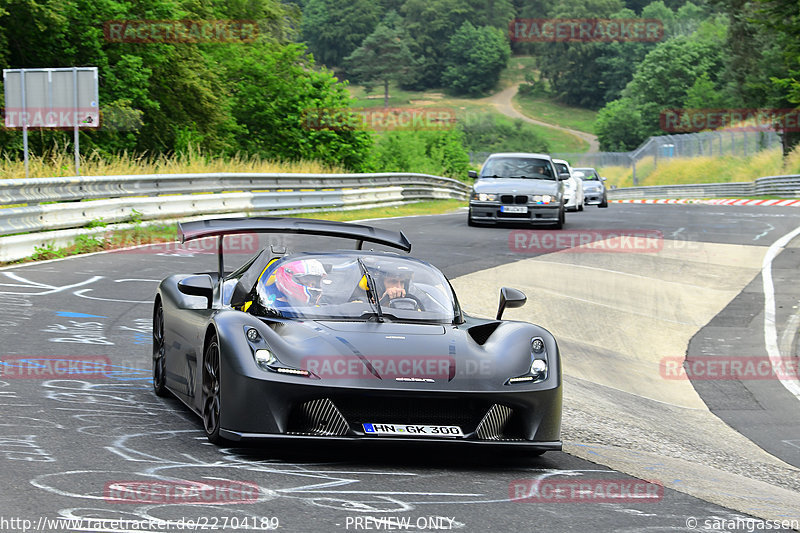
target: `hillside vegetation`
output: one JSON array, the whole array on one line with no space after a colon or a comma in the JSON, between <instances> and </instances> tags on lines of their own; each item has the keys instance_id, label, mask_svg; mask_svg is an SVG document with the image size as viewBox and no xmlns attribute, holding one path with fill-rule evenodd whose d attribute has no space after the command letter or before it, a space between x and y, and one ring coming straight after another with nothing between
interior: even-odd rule
<instances>
[{"instance_id":1,"label":"hillside vegetation","mask_svg":"<svg viewBox=\"0 0 800 533\"><path fill-rule=\"evenodd\" d=\"M41 0L4 2L0 8L0 62L4 68L98 66L102 128L80 132L82 153L109 163L121 154L155 160L196 149L221 161L301 161L353 171L408 170L461 177L469 166L469 151L521 149L556 152L582 150L551 131L493 116L476 120L460 119L440 128L377 132L350 122L330 124L327 116L353 116L355 106L415 105L416 94L439 93L465 114L511 83L522 83L519 105L535 117L598 134L602 150L629 150L660 130L659 116L666 108L755 107L790 108L800 103L800 5L783 2L742 3L734 0L562 0L549 3L509 0L225 0L210 2L191 0ZM652 40L531 42L530 35L509 34L509 23L533 19L656 19L663 27L663 34ZM251 26L247 36L167 38L163 32L140 34L155 24L201 26L225 20ZM30 133L30 152L39 158L53 150L72 151L72 135L69 131L34 129ZM22 159L22 136L18 130L0 130L0 156L10 162ZM347 90L351 83L364 88L356 102Z\"/></svg>"}]
</instances>

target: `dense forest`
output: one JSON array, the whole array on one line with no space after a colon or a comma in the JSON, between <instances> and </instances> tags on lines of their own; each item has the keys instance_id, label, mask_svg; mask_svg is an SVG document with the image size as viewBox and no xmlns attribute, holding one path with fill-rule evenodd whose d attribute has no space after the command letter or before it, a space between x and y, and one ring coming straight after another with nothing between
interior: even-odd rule
<instances>
[{"instance_id":1,"label":"dense forest","mask_svg":"<svg viewBox=\"0 0 800 533\"><path fill-rule=\"evenodd\" d=\"M659 113L666 108L795 108L800 102L800 4L786 0L655 0L555 0L293 0L0 0L0 62L4 68L98 66L101 75L100 98L105 128L81 134L82 149L102 153L177 153L193 145L209 153L225 155L242 154L282 160L313 159L355 170L402 170L411 167L450 174L462 174L468 161L464 146L473 136L486 134L487 122L478 125L479 132L461 130L375 133L354 127L307 127L310 111L345 111L352 105L347 82L384 89L390 82L408 90L438 89L454 95L481 96L495 88L511 54L534 56L536 66L526 73L523 91L540 93L570 105L600 110L596 128L603 150L631 150L649 135L660 134ZM509 23L516 18L653 18L663 22L664 38L657 42L521 42L509 38ZM143 42L109 39L104 23L131 20L247 20L258 26L254 38L239 41ZM34 152L71 144L69 132L33 130L30 147ZM5 157L19 158L23 144L18 130L1 130L0 147Z\"/></svg>"}]
</instances>

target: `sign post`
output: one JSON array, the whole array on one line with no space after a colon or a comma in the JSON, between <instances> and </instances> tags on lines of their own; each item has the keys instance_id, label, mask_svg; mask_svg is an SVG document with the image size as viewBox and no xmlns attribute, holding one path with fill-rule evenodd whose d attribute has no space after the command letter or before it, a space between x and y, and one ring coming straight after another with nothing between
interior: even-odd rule
<instances>
[{"instance_id":1,"label":"sign post","mask_svg":"<svg viewBox=\"0 0 800 533\"><path fill-rule=\"evenodd\" d=\"M99 106L98 73L97 67L69 67L59 68L3 69L5 96L5 128L22 128L26 179L29 174L28 139L28 128L41 128L72 129L74 133L74 143L76 176L80 174L79 128L97 128L100 124Z\"/></svg>"}]
</instances>

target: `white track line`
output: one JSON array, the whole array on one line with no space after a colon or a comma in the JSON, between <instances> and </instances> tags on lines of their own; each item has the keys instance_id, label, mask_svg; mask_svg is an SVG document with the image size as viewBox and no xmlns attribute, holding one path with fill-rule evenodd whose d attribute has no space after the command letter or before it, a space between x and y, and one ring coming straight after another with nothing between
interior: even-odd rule
<instances>
[{"instance_id":1,"label":"white track line","mask_svg":"<svg viewBox=\"0 0 800 533\"><path fill-rule=\"evenodd\" d=\"M764 336L766 348L774 373L787 390L800 399L800 382L787 376L785 371L778 344L776 322L776 307L772 274L772 261L785 246L794 238L800 234L800 226L773 243L768 249L762 264L762 277L764 297Z\"/></svg>"}]
</instances>

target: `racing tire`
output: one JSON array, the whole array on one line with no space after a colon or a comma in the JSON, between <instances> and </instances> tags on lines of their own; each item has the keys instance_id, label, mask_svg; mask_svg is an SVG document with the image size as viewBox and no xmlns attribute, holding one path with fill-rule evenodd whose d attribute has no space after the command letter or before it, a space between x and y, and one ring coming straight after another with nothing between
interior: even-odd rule
<instances>
[{"instance_id":1,"label":"racing tire","mask_svg":"<svg viewBox=\"0 0 800 533\"><path fill-rule=\"evenodd\" d=\"M153 386L154 392L157 396L162 397L169 396L169 392L166 386L166 368L165 353L164 328L163 307L159 301L154 312L153 319L152 341L153 349Z\"/></svg>"},{"instance_id":2,"label":"racing tire","mask_svg":"<svg viewBox=\"0 0 800 533\"><path fill-rule=\"evenodd\" d=\"M599 205L598 203L598 207L601 208L607 208L608 206L608 202L607 197L604 196L603 199Z\"/></svg>"},{"instance_id":3,"label":"racing tire","mask_svg":"<svg viewBox=\"0 0 800 533\"><path fill-rule=\"evenodd\" d=\"M556 222L553 226L553 228L558 230L563 229L563 227L565 223L565 211L563 207L559 210L559 217L558 222Z\"/></svg>"},{"instance_id":4,"label":"racing tire","mask_svg":"<svg viewBox=\"0 0 800 533\"><path fill-rule=\"evenodd\" d=\"M204 354L202 380L202 415L205 434L209 442L219 445L228 441L220 436L220 419L221 409L220 386L220 354L218 338L215 334L210 340Z\"/></svg>"}]
</instances>

